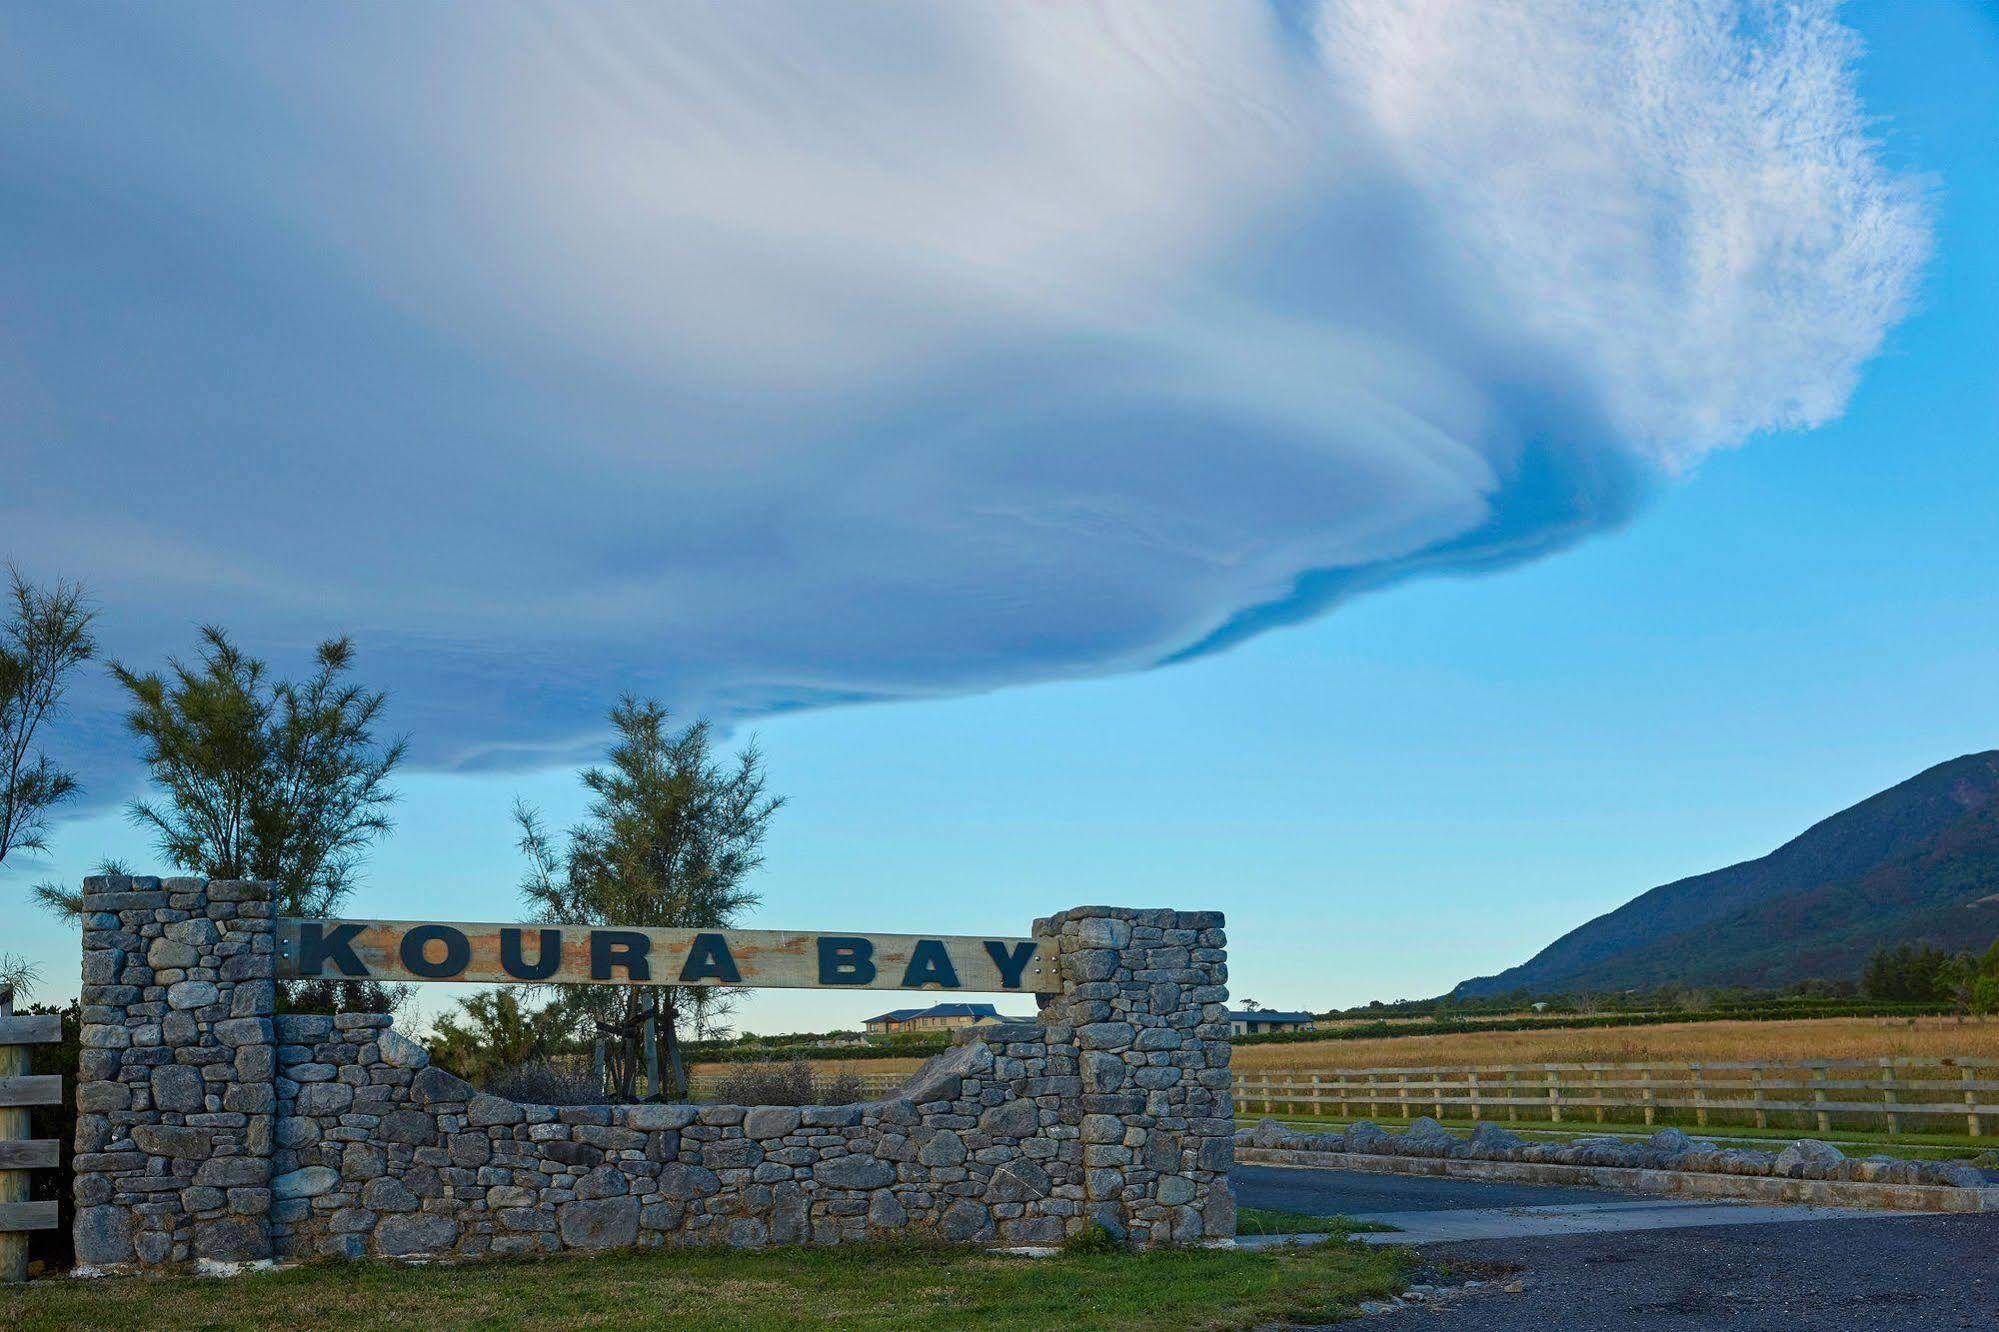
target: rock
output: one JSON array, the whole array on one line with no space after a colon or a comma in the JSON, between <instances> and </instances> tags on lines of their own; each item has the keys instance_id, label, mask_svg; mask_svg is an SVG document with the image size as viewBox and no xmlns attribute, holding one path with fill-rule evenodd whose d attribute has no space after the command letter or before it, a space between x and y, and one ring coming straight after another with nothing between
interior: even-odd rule
<instances>
[{"instance_id":1,"label":"rock","mask_svg":"<svg viewBox=\"0 0 1999 1332\"><path fill-rule=\"evenodd\" d=\"M443 1215L417 1213L387 1217L377 1227L375 1237L378 1252L390 1256L406 1256L441 1252L451 1249L456 1244L459 1228L457 1222Z\"/></svg>"},{"instance_id":2,"label":"rock","mask_svg":"<svg viewBox=\"0 0 1999 1332\"><path fill-rule=\"evenodd\" d=\"M824 1186L833 1188L870 1189L880 1188L893 1182L896 1174L891 1166L871 1156L853 1154L821 1161L812 1171L814 1180Z\"/></svg>"},{"instance_id":3,"label":"rock","mask_svg":"<svg viewBox=\"0 0 1999 1332\"><path fill-rule=\"evenodd\" d=\"M476 1094L470 1084L440 1068L428 1066L417 1073L411 1083L411 1104L421 1106L450 1102L467 1102Z\"/></svg>"},{"instance_id":4,"label":"rock","mask_svg":"<svg viewBox=\"0 0 1999 1332\"><path fill-rule=\"evenodd\" d=\"M140 1149L153 1155L192 1160L205 1160L213 1154L215 1140L214 1132L207 1129L161 1125L139 1124L132 1128L132 1139Z\"/></svg>"},{"instance_id":5,"label":"rock","mask_svg":"<svg viewBox=\"0 0 1999 1332\"><path fill-rule=\"evenodd\" d=\"M270 1183L270 1163L267 1158L239 1156L213 1158L203 1163L196 1172L195 1182L200 1185L219 1188L262 1187Z\"/></svg>"},{"instance_id":6,"label":"rock","mask_svg":"<svg viewBox=\"0 0 1999 1332\"><path fill-rule=\"evenodd\" d=\"M229 1218L198 1223L194 1229L194 1250L196 1257L213 1261L236 1263L253 1261L270 1257L269 1229L261 1219Z\"/></svg>"},{"instance_id":7,"label":"rock","mask_svg":"<svg viewBox=\"0 0 1999 1332\"><path fill-rule=\"evenodd\" d=\"M121 1205L79 1208L73 1227L73 1238L77 1263L84 1266L108 1266L134 1261L131 1212Z\"/></svg>"},{"instance_id":8,"label":"rock","mask_svg":"<svg viewBox=\"0 0 1999 1332\"><path fill-rule=\"evenodd\" d=\"M200 951L192 945L165 937L153 940L147 950L147 963L156 970L173 969L188 969L199 965L201 957Z\"/></svg>"},{"instance_id":9,"label":"rock","mask_svg":"<svg viewBox=\"0 0 1999 1332\"><path fill-rule=\"evenodd\" d=\"M571 1202L557 1208L558 1230L564 1245L580 1249L604 1249L628 1246L637 1241L640 1204L631 1197Z\"/></svg>"},{"instance_id":10,"label":"rock","mask_svg":"<svg viewBox=\"0 0 1999 1332\"><path fill-rule=\"evenodd\" d=\"M1654 1133L1645 1145L1651 1150L1667 1156L1675 1156L1691 1149L1693 1140L1683 1131L1676 1128L1666 1128Z\"/></svg>"},{"instance_id":11,"label":"rock","mask_svg":"<svg viewBox=\"0 0 1999 1332\"><path fill-rule=\"evenodd\" d=\"M630 1192L629 1182L621 1171L605 1164L592 1170L575 1186L577 1197L588 1200L624 1197Z\"/></svg>"},{"instance_id":12,"label":"rock","mask_svg":"<svg viewBox=\"0 0 1999 1332\"><path fill-rule=\"evenodd\" d=\"M1837 1168L1847 1159L1838 1148L1816 1140L1799 1140L1779 1152L1775 1161L1775 1173L1792 1178L1825 1178L1827 1170Z\"/></svg>"},{"instance_id":13,"label":"rock","mask_svg":"<svg viewBox=\"0 0 1999 1332\"><path fill-rule=\"evenodd\" d=\"M212 983L205 981L180 981L168 987L166 997L168 1005L171 1009L184 1011L201 1008L216 1002L219 996L218 988Z\"/></svg>"},{"instance_id":14,"label":"rock","mask_svg":"<svg viewBox=\"0 0 1999 1332\"><path fill-rule=\"evenodd\" d=\"M226 1019L213 1025L213 1034L220 1043L233 1047L251 1046L271 1043L272 1036L270 1020L262 1017L243 1017Z\"/></svg>"},{"instance_id":15,"label":"rock","mask_svg":"<svg viewBox=\"0 0 1999 1332\"><path fill-rule=\"evenodd\" d=\"M432 1144L437 1135L436 1120L430 1115L420 1111L400 1110L383 1117L378 1132L383 1141L404 1145L415 1146Z\"/></svg>"},{"instance_id":16,"label":"rock","mask_svg":"<svg viewBox=\"0 0 1999 1332\"><path fill-rule=\"evenodd\" d=\"M696 1116L696 1107L689 1105L642 1104L618 1107L614 1112L625 1127L642 1131L677 1130L684 1128L693 1123Z\"/></svg>"},{"instance_id":17,"label":"rock","mask_svg":"<svg viewBox=\"0 0 1999 1332\"><path fill-rule=\"evenodd\" d=\"M389 1213L406 1213L418 1211L420 1200L400 1178L386 1176L369 1181L361 1191L361 1201L363 1206L374 1211Z\"/></svg>"},{"instance_id":18,"label":"rock","mask_svg":"<svg viewBox=\"0 0 1999 1332\"><path fill-rule=\"evenodd\" d=\"M467 1123L473 1127L484 1127L520 1124L523 1117L521 1108L512 1102L483 1093L473 1095L467 1107Z\"/></svg>"},{"instance_id":19,"label":"rock","mask_svg":"<svg viewBox=\"0 0 1999 1332\"><path fill-rule=\"evenodd\" d=\"M956 1133L949 1130L939 1130L919 1148L918 1159L922 1164L933 1166L959 1166L966 1160L967 1151L961 1138ZM1085 1116L1086 1125L1090 1117Z\"/></svg>"},{"instance_id":20,"label":"rock","mask_svg":"<svg viewBox=\"0 0 1999 1332\"><path fill-rule=\"evenodd\" d=\"M1246 1145L1266 1149L1276 1149L1285 1146L1289 1130L1272 1117L1265 1117L1247 1131Z\"/></svg>"},{"instance_id":21,"label":"rock","mask_svg":"<svg viewBox=\"0 0 1999 1332\"><path fill-rule=\"evenodd\" d=\"M296 1110L301 1115L320 1117L337 1116L344 1113L351 1107L354 1097L353 1088L345 1083L333 1082L320 1082L301 1087L296 1099Z\"/></svg>"},{"instance_id":22,"label":"rock","mask_svg":"<svg viewBox=\"0 0 1999 1332\"><path fill-rule=\"evenodd\" d=\"M150 1075L154 1106L159 1110L180 1113L200 1113L205 1107L204 1083L199 1070L185 1065L171 1064L155 1068Z\"/></svg>"},{"instance_id":23,"label":"rock","mask_svg":"<svg viewBox=\"0 0 1999 1332\"><path fill-rule=\"evenodd\" d=\"M799 1128L802 1117L800 1110L792 1107L760 1107L747 1110L742 1125L744 1137L755 1140L766 1140L784 1137Z\"/></svg>"},{"instance_id":24,"label":"rock","mask_svg":"<svg viewBox=\"0 0 1999 1332\"><path fill-rule=\"evenodd\" d=\"M659 1192L668 1199L685 1200L714 1195L720 1190L720 1180L713 1172L701 1166L683 1162L674 1162L662 1166L657 1181Z\"/></svg>"},{"instance_id":25,"label":"rock","mask_svg":"<svg viewBox=\"0 0 1999 1332\"><path fill-rule=\"evenodd\" d=\"M1987 1180L1981 1171L1965 1163L1959 1162L1941 1163L1936 1170L1936 1181L1940 1184L1953 1187L1970 1188L1982 1188L1987 1186Z\"/></svg>"},{"instance_id":26,"label":"rock","mask_svg":"<svg viewBox=\"0 0 1999 1332\"><path fill-rule=\"evenodd\" d=\"M888 1230L898 1229L907 1224L908 1218L906 1211L892 1191L884 1188L874 1193L870 1199L867 1212L867 1221L871 1227Z\"/></svg>"},{"instance_id":27,"label":"rock","mask_svg":"<svg viewBox=\"0 0 1999 1332\"><path fill-rule=\"evenodd\" d=\"M404 1069L416 1069L424 1067L429 1063L429 1056L422 1046L393 1030L381 1032L377 1040L380 1057L388 1066Z\"/></svg>"},{"instance_id":28,"label":"rock","mask_svg":"<svg viewBox=\"0 0 1999 1332\"><path fill-rule=\"evenodd\" d=\"M279 1175L271 1181L271 1188L275 1198L310 1198L326 1193L339 1183L341 1175L333 1169L322 1166L311 1166Z\"/></svg>"},{"instance_id":29,"label":"rock","mask_svg":"<svg viewBox=\"0 0 1999 1332\"><path fill-rule=\"evenodd\" d=\"M1045 1197L1053 1184L1046 1170L1031 1160L1021 1159L1007 1163L994 1173L987 1195L990 1201L998 1203L1022 1203Z\"/></svg>"},{"instance_id":30,"label":"rock","mask_svg":"<svg viewBox=\"0 0 1999 1332\"><path fill-rule=\"evenodd\" d=\"M383 1176L387 1170L387 1159L382 1149L366 1144L357 1143L346 1146L341 1159L341 1177L351 1182L362 1183Z\"/></svg>"},{"instance_id":31,"label":"rock","mask_svg":"<svg viewBox=\"0 0 1999 1332\"><path fill-rule=\"evenodd\" d=\"M1515 1133L1491 1121L1483 1121L1474 1128L1469 1145L1479 1154L1497 1154L1511 1151L1523 1145L1523 1140Z\"/></svg>"},{"instance_id":32,"label":"rock","mask_svg":"<svg viewBox=\"0 0 1999 1332\"><path fill-rule=\"evenodd\" d=\"M984 1205L968 1199L961 1199L948 1207L938 1224L938 1234L947 1241L966 1242L985 1237L992 1224L990 1212Z\"/></svg>"},{"instance_id":33,"label":"rock","mask_svg":"<svg viewBox=\"0 0 1999 1332\"><path fill-rule=\"evenodd\" d=\"M601 1163L604 1157L603 1150L588 1144L570 1141L552 1140L541 1144L541 1154L547 1159L566 1165L593 1167Z\"/></svg>"},{"instance_id":34,"label":"rock","mask_svg":"<svg viewBox=\"0 0 1999 1332\"><path fill-rule=\"evenodd\" d=\"M1169 1175L1160 1178L1157 1187L1157 1198L1162 1205L1184 1205L1192 1202L1198 1193L1193 1181L1183 1176Z\"/></svg>"}]
</instances>

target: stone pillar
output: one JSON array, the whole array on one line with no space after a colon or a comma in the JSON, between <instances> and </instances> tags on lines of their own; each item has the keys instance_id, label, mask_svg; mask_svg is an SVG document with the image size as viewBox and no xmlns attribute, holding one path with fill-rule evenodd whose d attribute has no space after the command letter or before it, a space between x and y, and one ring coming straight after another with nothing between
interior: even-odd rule
<instances>
[{"instance_id":1,"label":"stone pillar","mask_svg":"<svg viewBox=\"0 0 1999 1332\"><path fill-rule=\"evenodd\" d=\"M1074 1118L1078 1139L1061 1145L1082 1169L1087 1219L1140 1244L1230 1239L1235 1233L1235 1205L1227 1177L1234 1154L1226 996L1226 940L1222 913L1092 907L1073 908L1036 923L1035 934L1054 941L1062 989L1043 998L1043 1025L1072 1027L1083 1083Z\"/></svg>"},{"instance_id":2,"label":"stone pillar","mask_svg":"<svg viewBox=\"0 0 1999 1332\"><path fill-rule=\"evenodd\" d=\"M165 1270L205 1262L233 1264L271 1257L269 1222L276 1052L273 1037L275 947L267 889L256 883L110 876L85 879L81 1032L75 1152L76 1252L80 1268Z\"/></svg>"}]
</instances>

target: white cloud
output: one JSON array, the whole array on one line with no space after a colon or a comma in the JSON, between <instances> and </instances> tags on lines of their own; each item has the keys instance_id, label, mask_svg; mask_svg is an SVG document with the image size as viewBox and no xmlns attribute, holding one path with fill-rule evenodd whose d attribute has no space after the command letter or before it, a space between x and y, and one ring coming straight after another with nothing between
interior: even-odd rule
<instances>
[{"instance_id":1,"label":"white cloud","mask_svg":"<svg viewBox=\"0 0 1999 1332\"><path fill-rule=\"evenodd\" d=\"M1225 643L1413 573L1523 559L1626 517L1652 468L1834 415L1912 293L1927 237L1914 189L1879 166L1851 83L1855 44L1827 6L1353 3L1302 11L1231 4L552 6L305 11L226 7L21 16L0 144L27 184L0 212L8 331L0 425L30 447L25 491L0 498L13 531L88 532L65 569L95 582L129 656L185 645L185 621L218 617L261 641L356 628L432 761L537 762L570 746L619 687L740 712L849 697L924 695L1146 665Z\"/></svg>"}]
</instances>

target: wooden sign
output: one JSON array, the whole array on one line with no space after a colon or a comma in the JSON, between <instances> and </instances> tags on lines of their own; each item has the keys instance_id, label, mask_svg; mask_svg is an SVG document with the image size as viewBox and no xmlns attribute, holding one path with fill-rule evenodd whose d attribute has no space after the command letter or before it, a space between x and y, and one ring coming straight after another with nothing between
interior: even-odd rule
<instances>
[{"instance_id":1,"label":"wooden sign","mask_svg":"<svg viewBox=\"0 0 1999 1332\"><path fill-rule=\"evenodd\" d=\"M775 988L854 988L991 992L1051 992L1059 988L1049 941L1030 938L880 934L818 934L763 930L706 930L539 924L518 925L283 918L277 922L278 978L574 984L745 986Z\"/></svg>"}]
</instances>

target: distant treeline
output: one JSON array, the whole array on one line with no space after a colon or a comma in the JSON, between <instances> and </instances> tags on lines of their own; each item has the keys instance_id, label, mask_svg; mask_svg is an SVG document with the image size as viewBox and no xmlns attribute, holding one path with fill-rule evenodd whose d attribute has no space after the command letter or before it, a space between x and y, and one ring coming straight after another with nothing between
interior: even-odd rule
<instances>
[{"instance_id":1,"label":"distant treeline","mask_svg":"<svg viewBox=\"0 0 1999 1332\"><path fill-rule=\"evenodd\" d=\"M1951 1005L1936 1003L1895 1003L1856 1000L1848 1001L1778 1001L1687 1009L1569 1015L1550 1013L1508 1018L1432 1017L1425 1021L1371 1021L1342 1027L1233 1036L1233 1045L1279 1044L1479 1033L1611 1028L1721 1021L1770 1021L1787 1019L1937 1015L1954 1011Z\"/></svg>"}]
</instances>

